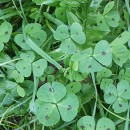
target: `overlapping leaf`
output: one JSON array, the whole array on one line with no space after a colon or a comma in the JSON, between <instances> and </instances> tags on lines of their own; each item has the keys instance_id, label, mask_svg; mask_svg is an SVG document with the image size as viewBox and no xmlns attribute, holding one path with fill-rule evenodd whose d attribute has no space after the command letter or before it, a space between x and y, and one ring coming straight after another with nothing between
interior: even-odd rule
<instances>
[{"instance_id":1,"label":"overlapping leaf","mask_svg":"<svg viewBox=\"0 0 130 130\"><path fill-rule=\"evenodd\" d=\"M74 44L75 42L79 44L84 44L86 40L86 37L82 29L82 27L79 23L75 22L70 26L70 32L69 34L69 29L66 25L62 25L58 26L56 30L53 35L56 40L60 40L61 42L60 48L62 52L70 54L72 54L76 52L76 45Z\"/></svg>"},{"instance_id":2,"label":"overlapping leaf","mask_svg":"<svg viewBox=\"0 0 130 130\"><path fill-rule=\"evenodd\" d=\"M9 41L12 31L12 25L8 22L3 22L0 26L0 51L3 50L4 46L4 43L7 43Z\"/></svg>"},{"instance_id":3,"label":"overlapping leaf","mask_svg":"<svg viewBox=\"0 0 130 130\"><path fill-rule=\"evenodd\" d=\"M85 116L81 117L78 121L77 126L79 130L95 130L95 119L93 117L89 116Z\"/></svg>"},{"instance_id":4,"label":"overlapping leaf","mask_svg":"<svg viewBox=\"0 0 130 130\"><path fill-rule=\"evenodd\" d=\"M101 118L100 118L97 123L96 130L115 130L115 125L112 120L109 119L105 117Z\"/></svg>"},{"instance_id":5,"label":"overlapping leaf","mask_svg":"<svg viewBox=\"0 0 130 130\"><path fill-rule=\"evenodd\" d=\"M112 54L109 43L107 41L103 40L101 40L101 41L97 43L95 47L93 56L97 61L106 66L110 65L112 61Z\"/></svg>"},{"instance_id":6,"label":"overlapping leaf","mask_svg":"<svg viewBox=\"0 0 130 130\"><path fill-rule=\"evenodd\" d=\"M46 126L50 126L54 125L59 122L61 115L62 120L66 122L73 120L77 114L79 105L79 102L77 96L74 94L67 94L66 96L66 90L64 85L58 82L52 82L52 85L51 83L47 83L40 87L37 93L38 100L36 100L36 106L37 106L36 110L36 114L39 121Z\"/></svg>"},{"instance_id":7,"label":"overlapping leaf","mask_svg":"<svg viewBox=\"0 0 130 130\"><path fill-rule=\"evenodd\" d=\"M112 84L109 85L104 88L104 94L105 92L104 96L105 102L109 104L113 104L112 107L116 113L118 113L125 112L128 108L128 99L130 99L130 94L129 96L130 90L130 86L128 82L124 80L122 80L117 84L117 88Z\"/></svg>"}]
</instances>

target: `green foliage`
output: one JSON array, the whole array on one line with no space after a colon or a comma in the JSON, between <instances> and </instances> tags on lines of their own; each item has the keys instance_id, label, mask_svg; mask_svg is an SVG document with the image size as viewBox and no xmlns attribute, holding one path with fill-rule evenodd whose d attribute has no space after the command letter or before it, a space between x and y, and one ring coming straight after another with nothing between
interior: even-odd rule
<instances>
[{"instance_id":1,"label":"green foliage","mask_svg":"<svg viewBox=\"0 0 130 130\"><path fill-rule=\"evenodd\" d=\"M29 0L31 1L21 0L1 0L0 3L0 130L21 130L25 129L30 130L43 130L41 129L50 130L129 130L130 92L130 18L130 6L128 0L123 1L119 0L46 0Z\"/></svg>"},{"instance_id":2,"label":"green foliage","mask_svg":"<svg viewBox=\"0 0 130 130\"><path fill-rule=\"evenodd\" d=\"M63 120L67 122L73 120L77 114L78 111L77 110L79 106L79 102L75 94L67 94L66 96L66 90L64 85L58 82L52 82L52 84L48 83L47 83L40 87L37 93L38 100L36 100L36 114L39 121L46 126L50 126L54 125L59 122L60 118L60 114L62 119Z\"/></svg>"}]
</instances>

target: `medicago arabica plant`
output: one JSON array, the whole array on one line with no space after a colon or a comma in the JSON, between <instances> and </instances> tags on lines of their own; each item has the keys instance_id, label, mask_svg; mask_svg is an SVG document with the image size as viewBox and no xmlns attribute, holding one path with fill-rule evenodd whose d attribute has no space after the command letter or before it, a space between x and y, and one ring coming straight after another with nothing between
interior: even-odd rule
<instances>
[{"instance_id":1,"label":"medicago arabica plant","mask_svg":"<svg viewBox=\"0 0 130 130\"><path fill-rule=\"evenodd\" d=\"M130 2L127 0L73 0L1 0L0 3L0 130L130 130L130 121L129 117L130 111L130 6Z\"/></svg>"}]
</instances>

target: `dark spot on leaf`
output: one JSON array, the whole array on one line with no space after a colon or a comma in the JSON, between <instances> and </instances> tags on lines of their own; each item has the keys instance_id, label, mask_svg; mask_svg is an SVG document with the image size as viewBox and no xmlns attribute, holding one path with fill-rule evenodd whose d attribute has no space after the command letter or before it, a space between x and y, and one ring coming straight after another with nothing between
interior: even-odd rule
<instances>
[{"instance_id":1,"label":"dark spot on leaf","mask_svg":"<svg viewBox=\"0 0 130 130\"><path fill-rule=\"evenodd\" d=\"M38 65L37 67L39 70L40 66L40 65Z\"/></svg>"},{"instance_id":2,"label":"dark spot on leaf","mask_svg":"<svg viewBox=\"0 0 130 130\"><path fill-rule=\"evenodd\" d=\"M49 116L46 116L45 119L48 120L49 118Z\"/></svg>"},{"instance_id":3,"label":"dark spot on leaf","mask_svg":"<svg viewBox=\"0 0 130 130\"><path fill-rule=\"evenodd\" d=\"M119 60L120 62L120 58L116 58Z\"/></svg>"},{"instance_id":4,"label":"dark spot on leaf","mask_svg":"<svg viewBox=\"0 0 130 130\"><path fill-rule=\"evenodd\" d=\"M70 87L73 88L73 86Z\"/></svg>"},{"instance_id":5,"label":"dark spot on leaf","mask_svg":"<svg viewBox=\"0 0 130 130\"><path fill-rule=\"evenodd\" d=\"M72 106L70 105L69 104L67 109L68 111L72 109Z\"/></svg>"},{"instance_id":6,"label":"dark spot on leaf","mask_svg":"<svg viewBox=\"0 0 130 130\"><path fill-rule=\"evenodd\" d=\"M91 124L89 124L89 127L91 127Z\"/></svg>"},{"instance_id":7,"label":"dark spot on leaf","mask_svg":"<svg viewBox=\"0 0 130 130\"><path fill-rule=\"evenodd\" d=\"M6 36L8 33L8 31L6 31L5 34Z\"/></svg>"},{"instance_id":8,"label":"dark spot on leaf","mask_svg":"<svg viewBox=\"0 0 130 130\"><path fill-rule=\"evenodd\" d=\"M114 21L114 18L112 18L112 21Z\"/></svg>"},{"instance_id":9,"label":"dark spot on leaf","mask_svg":"<svg viewBox=\"0 0 130 130\"><path fill-rule=\"evenodd\" d=\"M38 38L36 39L40 41L40 38Z\"/></svg>"},{"instance_id":10,"label":"dark spot on leaf","mask_svg":"<svg viewBox=\"0 0 130 130\"><path fill-rule=\"evenodd\" d=\"M112 130L109 128L105 129L108 130Z\"/></svg>"},{"instance_id":11,"label":"dark spot on leaf","mask_svg":"<svg viewBox=\"0 0 130 130\"><path fill-rule=\"evenodd\" d=\"M119 104L119 107L122 107L122 104Z\"/></svg>"},{"instance_id":12,"label":"dark spot on leaf","mask_svg":"<svg viewBox=\"0 0 130 130\"><path fill-rule=\"evenodd\" d=\"M102 55L106 55L106 52L102 52Z\"/></svg>"},{"instance_id":13,"label":"dark spot on leaf","mask_svg":"<svg viewBox=\"0 0 130 130\"><path fill-rule=\"evenodd\" d=\"M61 33L62 34L63 34L62 30Z\"/></svg>"},{"instance_id":14,"label":"dark spot on leaf","mask_svg":"<svg viewBox=\"0 0 130 130\"><path fill-rule=\"evenodd\" d=\"M82 126L79 127L84 130L85 128L86 127L82 125Z\"/></svg>"},{"instance_id":15,"label":"dark spot on leaf","mask_svg":"<svg viewBox=\"0 0 130 130\"><path fill-rule=\"evenodd\" d=\"M49 89L50 92L54 92L54 90L52 87L50 88Z\"/></svg>"},{"instance_id":16,"label":"dark spot on leaf","mask_svg":"<svg viewBox=\"0 0 130 130\"><path fill-rule=\"evenodd\" d=\"M63 15L63 12L60 14Z\"/></svg>"},{"instance_id":17,"label":"dark spot on leaf","mask_svg":"<svg viewBox=\"0 0 130 130\"><path fill-rule=\"evenodd\" d=\"M88 68L92 68L92 65L89 65Z\"/></svg>"},{"instance_id":18,"label":"dark spot on leaf","mask_svg":"<svg viewBox=\"0 0 130 130\"><path fill-rule=\"evenodd\" d=\"M127 90L128 89L123 90L126 92Z\"/></svg>"},{"instance_id":19,"label":"dark spot on leaf","mask_svg":"<svg viewBox=\"0 0 130 130\"><path fill-rule=\"evenodd\" d=\"M25 43L25 40L21 41L24 43Z\"/></svg>"},{"instance_id":20,"label":"dark spot on leaf","mask_svg":"<svg viewBox=\"0 0 130 130\"><path fill-rule=\"evenodd\" d=\"M77 35L80 33L76 32L76 36Z\"/></svg>"},{"instance_id":21,"label":"dark spot on leaf","mask_svg":"<svg viewBox=\"0 0 130 130\"><path fill-rule=\"evenodd\" d=\"M110 97L112 94L110 91L109 93Z\"/></svg>"},{"instance_id":22,"label":"dark spot on leaf","mask_svg":"<svg viewBox=\"0 0 130 130\"><path fill-rule=\"evenodd\" d=\"M25 67L22 68L25 69Z\"/></svg>"},{"instance_id":23,"label":"dark spot on leaf","mask_svg":"<svg viewBox=\"0 0 130 130\"><path fill-rule=\"evenodd\" d=\"M99 22L102 24L102 21Z\"/></svg>"},{"instance_id":24,"label":"dark spot on leaf","mask_svg":"<svg viewBox=\"0 0 130 130\"><path fill-rule=\"evenodd\" d=\"M67 47L68 48L70 48L69 44Z\"/></svg>"}]
</instances>

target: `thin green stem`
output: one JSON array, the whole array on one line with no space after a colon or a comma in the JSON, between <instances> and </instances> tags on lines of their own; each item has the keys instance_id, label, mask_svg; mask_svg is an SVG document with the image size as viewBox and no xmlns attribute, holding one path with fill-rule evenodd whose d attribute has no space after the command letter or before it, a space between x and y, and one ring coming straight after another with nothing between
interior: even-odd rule
<instances>
[{"instance_id":1,"label":"thin green stem","mask_svg":"<svg viewBox=\"0 0 130 130\"><path fill-rule=\"evenodd\" d=\"M97 97L98 95L96 85L95 81L95 77L94 73L91 73L93 83L95 90L95 99L96 99L93 111L93 117L95 117L97 104Z\"/></svg>"},{"instance_id":2,"label":"thin green stem","mask_svg":"<svg viewBox=\"0 0 130 130\"><path fill-rule=\"evenodd\" d=\"M4 62L5 63L0 63L0 67L7 64L20 60L22 58L18 58L13 60L12 60Z\"/></svg>"}]
</instances>

